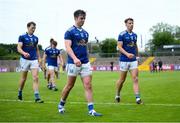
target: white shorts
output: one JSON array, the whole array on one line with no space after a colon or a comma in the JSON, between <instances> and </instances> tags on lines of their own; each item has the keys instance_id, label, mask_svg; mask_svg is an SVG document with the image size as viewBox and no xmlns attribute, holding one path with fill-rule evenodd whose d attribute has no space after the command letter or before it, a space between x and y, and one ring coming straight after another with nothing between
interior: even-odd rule
<instances>
[{"instance_id":1,"label":"white shorts","mask_svg":"<svg viewBox=\"0 0 180 123\"><path fill-rule=\"evenodd\" d=\"M28 60L21 57L20 59L20 63L21 71L27 71L35 68L39 69L39 65L38 60Z\"/></svg>"},{"instance_id":2,"label":"white shorts","mask_svg":"<svg viewBox=\"0 0 180 123\"><path fill-rule=\"evenodd\" d=\"M74 76L81 75L79 76L83 77L87 76L92 75L91 66L89 62L85 64L83 64L79 67L78 67L74 64L67 64L66 67L67 75L70 76Z\"/></svg>"},{"instance_id":3,"label":"white shorts","mask_svg":"<svg viewBox=\"0 0 180 123\"><path fill-rule=\"evenodd\" d=\"M124 62L120 61L119 63L120 69L120 71L125 71L132 70L138 68L138 62L137 61L129 62Z\"/></svg>"},{"instance_id":4,"label":"white shorts","mask_svg":"<svg viewBox=\"0 0 180 123\"><path fill-rule=\"evenodd\" d=\"M51 70L55 70L53 71L58 72L58 68L59 67L50 65L46 67L48 68L46 69Z\"/></svg>"}]
</instances>

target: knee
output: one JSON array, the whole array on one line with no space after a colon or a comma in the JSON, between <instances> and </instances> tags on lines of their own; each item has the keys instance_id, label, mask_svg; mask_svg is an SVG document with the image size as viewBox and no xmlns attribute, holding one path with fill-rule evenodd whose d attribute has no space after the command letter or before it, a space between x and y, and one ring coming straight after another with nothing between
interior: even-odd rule
<instances>
[{"instance_id":1,"label":"knee","mask_svg":"<svg viewBox=\"0 0 180 123\"><path fill-rule=\"evenodd\" d=\"M71 90L73 88L74 84L69 84L66 86L66 90Z\"/></svg>"},{"instance_id":2,"label":"knee","mask_svg":"<svg viewBox=\"0 0 180 123\"><path fill-rule=\"evenodd\" d=\"M119 84L123 84L125 81L125 79L119 79L118 82Z\"/></svg>"},{"instance_id":3,"label":"knee","mask_svg":"<svg viewBox=\"0 0 180 123\"><path fill-rule=\"evenodd\" d=\"M85 84L84 82L84 86L86 90L92 90L92 87L90 82L86 82Z\"/></svg>"},{"instance_id":4,"label":"knee","mask_svg":"<svg viewBox=\"0 0 180 123\"><path fill-rule=\"evenodd\" d=\"M36 81L37 83L38 79L38 75L34 75L33 77L33 81Z\"/></svg>"},{"instance_id":5,"label":"knee","mask_svg":"<svg viewBox=\"0 0 180 123\"><path fill-rule=\"evenodd\" d=\"M133 76L133 81L136 82L138 82L138 77L136 75L134 78Z\"/></svg>"},{"instance_id":6,"label":"knee","mask_svg":"<svg viewBox=\"0 0 180 123\"><path fill-rule=\"evenodd\" d=\"M50 78L53 79L54 79L54 75L52 74L50 74Z\"/></svg>"},{"instance_id":7,"label":"knee","mask_svg":"<svg viewBox=\"0 0 180 123\"><path fill-rule=\"evenodd\" d=\"M25 78L21 78L21 81L24 82L26 81L26 76Z\"/></svg>"}]
</instances>

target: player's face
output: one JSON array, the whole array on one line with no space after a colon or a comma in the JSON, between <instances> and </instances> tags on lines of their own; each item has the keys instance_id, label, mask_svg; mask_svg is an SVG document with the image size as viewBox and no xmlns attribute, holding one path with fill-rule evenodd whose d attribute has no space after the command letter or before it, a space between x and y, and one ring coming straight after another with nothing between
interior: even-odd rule
<instances>
[{"instance_id":1,"label":"player's face","mask_svg":"<svg viewBox=\"0 0 180 123\"><path fill-rule=\"evenodd\" d=\"M55 48L57 47L53 44L51 44L52 49L53 48Z\"/></svg>"},{"instance_id":2,"label":"player's face","mask_svg":"<svg viewBox=\"0 0 180 123\"><path fill-rule=\"evenodd\" d=\"M36 26L35 27L32 23L29 28L28 26L28 34L33 34L35 32Z\"/></svg>"},{"instance_id":3,"label":"player's face","mask_svg":"<svg viewBox=\"0 0 180 123\"><path fill-rule=\"evenodd\" d=\"M128 31L132 31L133 29L134 22L130 20L128 20L126 24L127 29Z\"/></svg>"},{"instance_id":4,"label":"player's face","mask_svg":"<svg viewBox=\"0 0 180 123\"><path fill-rule=\"evenodd\" d=\"M84 25L85 19L86 17L83 15L81 15L77 17L76 16L75 21L78 27L79 26L80 27Z\"/></svg>"}]
</instances>

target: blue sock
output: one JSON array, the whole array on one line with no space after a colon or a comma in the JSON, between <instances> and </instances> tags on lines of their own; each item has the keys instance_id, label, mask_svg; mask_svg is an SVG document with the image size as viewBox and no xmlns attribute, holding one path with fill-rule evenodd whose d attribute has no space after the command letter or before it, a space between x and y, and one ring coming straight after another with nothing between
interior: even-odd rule
<instances>
[{"instance_id":1,"label":"blue sock","mask_svg":"<svg viewBox=\"0 0 180 123\"><path fill-rule=\"evenodd\" d=\"M37 91L34 92L35 99L40 99L39 92Z\"/></svg>"},{"instance_id":2,"label":"blue sock","mask_svg":"<svg viewBox=\"0 0 180 123\"><path fill-rule=\"evenodd\" d=\"M136 99L139 98L140 98L140 94L138 93L136 94L135 95Z\"/></svg>"},{"instance_id":3,"label":"blue sock","mask_svg":"<svg viewBox=\"0 0 180 123\"><path fill-rule=\"evenodd\" d=\"M22 90L19 90L18 92L18 96L22 96Z\"/></svg>"},{"instance_id":4,"label":"blue sock","mask_svg":"<svg viewBox=\"0 0 180 123\"><path fill-rule=\"evenodd\" d=\"M88 103L88 109L89 111L94 110L94 104L92 103Z\"/></svg>"},{"instance_id":5,"label":"blue sock","mask_svg":"<svg viewBox=\"0 0 180 123\"><path fill-rule=\"evenodd\" d=\"M65 101L61 99L59 105L64 106L65 105Z\"/></svg>"}]
</instances>

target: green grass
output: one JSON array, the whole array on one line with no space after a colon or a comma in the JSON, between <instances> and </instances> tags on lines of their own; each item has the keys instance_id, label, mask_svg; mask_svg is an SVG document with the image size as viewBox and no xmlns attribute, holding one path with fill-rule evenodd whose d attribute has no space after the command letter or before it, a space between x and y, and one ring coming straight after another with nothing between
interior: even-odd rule
<instances>
[{"instance_id":1,"label":"green grass","mask_svg":"<svg viewBox=\"0 0 180 123\"><path fill-rule=\"evenodd\" d=\"M148 72L141 72L139 75L139 79L141 92L141 96L145 104L143 105L135 105L135 99L132 88L132 82L130 76L128 76L123 88L121 95L122 97L122 101L119 105L114 103L115 86L115 82L119 76L119 72L93 72L93 85L95 108L97 111L102 113L104 115L101 117L91 117L87 115L87 106L84 94L82 83L78 77L75 86L72 90L68 98L66 106L66 113L63 115L59 114L57 108L57 104L59 103L60 93L64 86L66 82L66 75L62 74L60 80L57 80L58 92L54 92L47 89L45 80L43 78L42 73L40 73L40 90L41 98L46 102L43 104L37 104L33 102L27 102L30 101L34 101L34 97L32 87L32 79L30 73L29 75L25 87L23 91L23 97L25 102L16 101L17 97L18 83L20 73L0 73L0 121L4 121L8 122L13 121L18 122L22 121L37 122L49 121L54 122L107 122L129 122L133 121L138 122L176 122L180 122L180 71L174 72L165 72L152 74Z\"/></svg>"}]
</instances>

